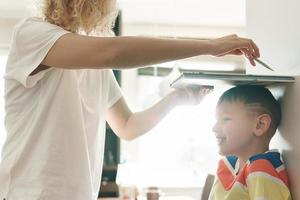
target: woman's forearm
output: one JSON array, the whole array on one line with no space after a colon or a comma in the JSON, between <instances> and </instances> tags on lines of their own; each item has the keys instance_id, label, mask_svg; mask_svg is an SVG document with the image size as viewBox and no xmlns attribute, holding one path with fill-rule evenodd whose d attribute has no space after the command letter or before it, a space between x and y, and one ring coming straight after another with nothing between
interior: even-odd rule
<instances>
[{"instance_id":1,"label":"woman's forearm","mask_svg":"<svg viewBox=\"0 0 300 200\"><path fill-rule=\"evenodd\" d=\"M131 140L136 138L146 133L156 126L179 102L176 100L178 99L175 93L172 93L167 96L148 109L144 110L144 111L133 113L126 123L125 129L123 137L124 139Z\"/></svg>"},{"instance_id":2,"label":"woman's forearm","mask_svg":"<svg viewBox=\"0 0 300 200\"><path fill-rule=\"evenodd\" d=\"M69 69L110 69L119 68L121 69L132 68L160 63L175 60L201 55L208 55L221 56L229 54L240 55L245 54L253 65L255 65L253 57L259 57L259 50L253 42L252 40L240 38L234 35L212 40L195 40L151 38L141 37L100 37L84 36L70 33L64 35L56 41L41 64L46 66Z\"/></svg>"},{"instance_id":3,"label":"woman's forearm","mask_svg":"<svg viewBox=\"0 0 300 200\"><path fill-rule=\"evenodd\" d=\"M134 67L150 65L175 60L182 59L195 56L211 54L211 43L207 40L190 40L176 39L178 40L170 39L149 38L141 37L117 37L111 39L108 49L111 49L113 56L108 66L112 67L116 66L120 68L134 68Z\"/></svg>"}]
</instances>

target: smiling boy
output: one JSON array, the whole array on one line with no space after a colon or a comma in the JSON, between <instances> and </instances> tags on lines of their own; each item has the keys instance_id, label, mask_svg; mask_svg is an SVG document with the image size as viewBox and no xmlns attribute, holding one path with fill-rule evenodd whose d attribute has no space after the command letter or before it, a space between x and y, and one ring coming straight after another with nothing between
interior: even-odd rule
<instances>
[{"instance_id":1,"label":"smiling boy","mask_svg":"<svg viewBox=\"0 0 300 200\"><path fill-rule=\"evenodd\" d=\"M269 150L269 143L276 131L281 119L281 112L280 105L268 89L261 86L246 85L234 87L224 92L217 103L216 112L216 123L213 128L216 136L219 148L219 153L225 157L219 161L216 180L212 188L210 195L209 200L290 200L291 196L288 183L287 173L283 164L280 153L276 150Z\"/></svg>"}]
</instances>

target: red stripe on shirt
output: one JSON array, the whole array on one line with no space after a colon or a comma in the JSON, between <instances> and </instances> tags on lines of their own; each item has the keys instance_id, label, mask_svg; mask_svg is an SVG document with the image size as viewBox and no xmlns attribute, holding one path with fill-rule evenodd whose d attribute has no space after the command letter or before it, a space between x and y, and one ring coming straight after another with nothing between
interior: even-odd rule
<instances>
[{"instance_id":1,"label":"red stripe on shirt","mask_svg":"<svg viewBox=\"0 0 300 200\"><path fill-rule=\"evenodd\" d=\"M234 183L235 176L225 163L227 161L221 160L219 162L219 166L217 171L218 177L221 183L225 189L226 190L232 189L231 188Z\"/></svg>"},{"instance_id":2,"label":"red stripe on shirt","mask_svg":"<svg viewBox=\"0 0 300 200\"><path fill-rule=\"evenodd\" d=\"M273 166L269 161L264 159L260 159L253 162L253 163L248 164L245 170L245 177L246 177L250 174L256 172L263 172L268 174L274 177L279 179L284 182L284 183L288 188L288 179L287 174L285 169L284 169L279 172L277 172L275 168Z\"/></svg>"}]
</instances>

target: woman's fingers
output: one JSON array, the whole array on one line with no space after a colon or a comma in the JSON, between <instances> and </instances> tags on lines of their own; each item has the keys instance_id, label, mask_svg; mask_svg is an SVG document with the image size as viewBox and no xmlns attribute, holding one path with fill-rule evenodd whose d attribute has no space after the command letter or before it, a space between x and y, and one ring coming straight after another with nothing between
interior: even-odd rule
<instances>
[{"instance_id":1,"label":"woman's fingers","mask_svg":"<svg viewBox=\"0 0 300 200\"><path fill-rule=\"evenodd\" d=\"M241 50L237 49L234 50L224 54L218 55L218 57L224 56L227 55L243 55L244 54Z\"/></svg>"},{"instance_id":2,"label":"woman's fingers","mask_svg":"<svg viewBox=\"0 0 300 200\"><path fill-rule=\"evenodd\" d=\"M249 50L250 51L252 56L255 57L260 57L260 53L259 49L255 43L254 44L253 40L245 38L240 38L248 42L248 46Z\"/></svg>"},{"instance_id":3,"label":"woman's fingers","mask_svg":"<svg viewBox=\"0 0 300 200\"><path fill-rule=\"evenodd\" d=\"M210 93L213 89L213 87L209 88L205 86L197 86L199 87L189 88L188 88L190 96L188 96L192 99L190 99L193 104L198 104L203 100L206 95Z\"/></svg>"},{"instance_id":4,"label":"woman's fingers","mask_svg":"<svg viewBox=\"0 0 300 200\"><path fill-rule=\"evenodd\" d=\"M200 103L204 98L205 96L211 92L212 92L213 88L213 86L203 86L195 85L191 85L184 88L178 89L177 91L179 95L180 100L179 101L181 105L196 105Z\"/></svg>"},{"instance_id":5,"label":"woman's fingers","mask_svg":"<svg viewBox=\"0 0 300 200\"><path fill-rule=\"evenodd\" d=\"M251 40L251 44L254 50L256 57L260 57L260 53L259 49L255 43Z\"/></svg>"},{"instance_id":6,"label":"woman's fingers","mask_svg":"<svg viewBox=\"0 0 300 200\"><path fill-rule=\"evenodd\" d=\"M213 91L213 87L207 88L208 87L204 87L200 89L198 93L198 103L200 103L206 95L207 95Z\"/></svg>"},{"instance_id":7,"label":"woman's fingers","mask_svg":"<svg viewBox=\"0 0 300 200\"><path fill-rule=\"evenodd\" d=\"M254 59L254 57L251 51L252 50L247 49L243 48L245 49L241 49L241 50L246 57L249 61L251 64L251 65L256 66Z\"/></svg>"},{"instance_id":8,"label":"woman's fingers","mask_svg":"<svg viewBox=\"0 0 300 200\"><path fill-rule=\"evenodd\" d=\"M212 42L216 45L215 53L213 55L219 56L230 55L240 55L244 54L248 59L253 66L255 66L255 63L254 58L260 57L260 54L259 49L255 43L251 39L238 37L238 36L234 34L232 35L226 36L222 38L218 38Z\"/></svg>"}]
</instances>

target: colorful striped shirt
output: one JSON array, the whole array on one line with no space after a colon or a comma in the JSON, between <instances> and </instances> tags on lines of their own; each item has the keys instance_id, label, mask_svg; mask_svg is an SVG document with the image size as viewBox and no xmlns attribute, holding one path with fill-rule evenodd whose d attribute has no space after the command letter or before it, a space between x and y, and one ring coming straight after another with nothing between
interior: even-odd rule
<instances>
[{"instance_id":1,"label":"colorful striped shirt","mask_svg":"<svg viewBox=\"0 0 300 200\"><path fill-rule=\"evenodd\" d=\"M287 173L283 163L279 152L275 151L269 151L262 154L258 154L251 157L243 168L239 171L238 160L236 156L228 156L220 160L217 172L217 177L210 194L209 200L291 200L291 196L289 188Z\"/></svg>"}]
</instances>

